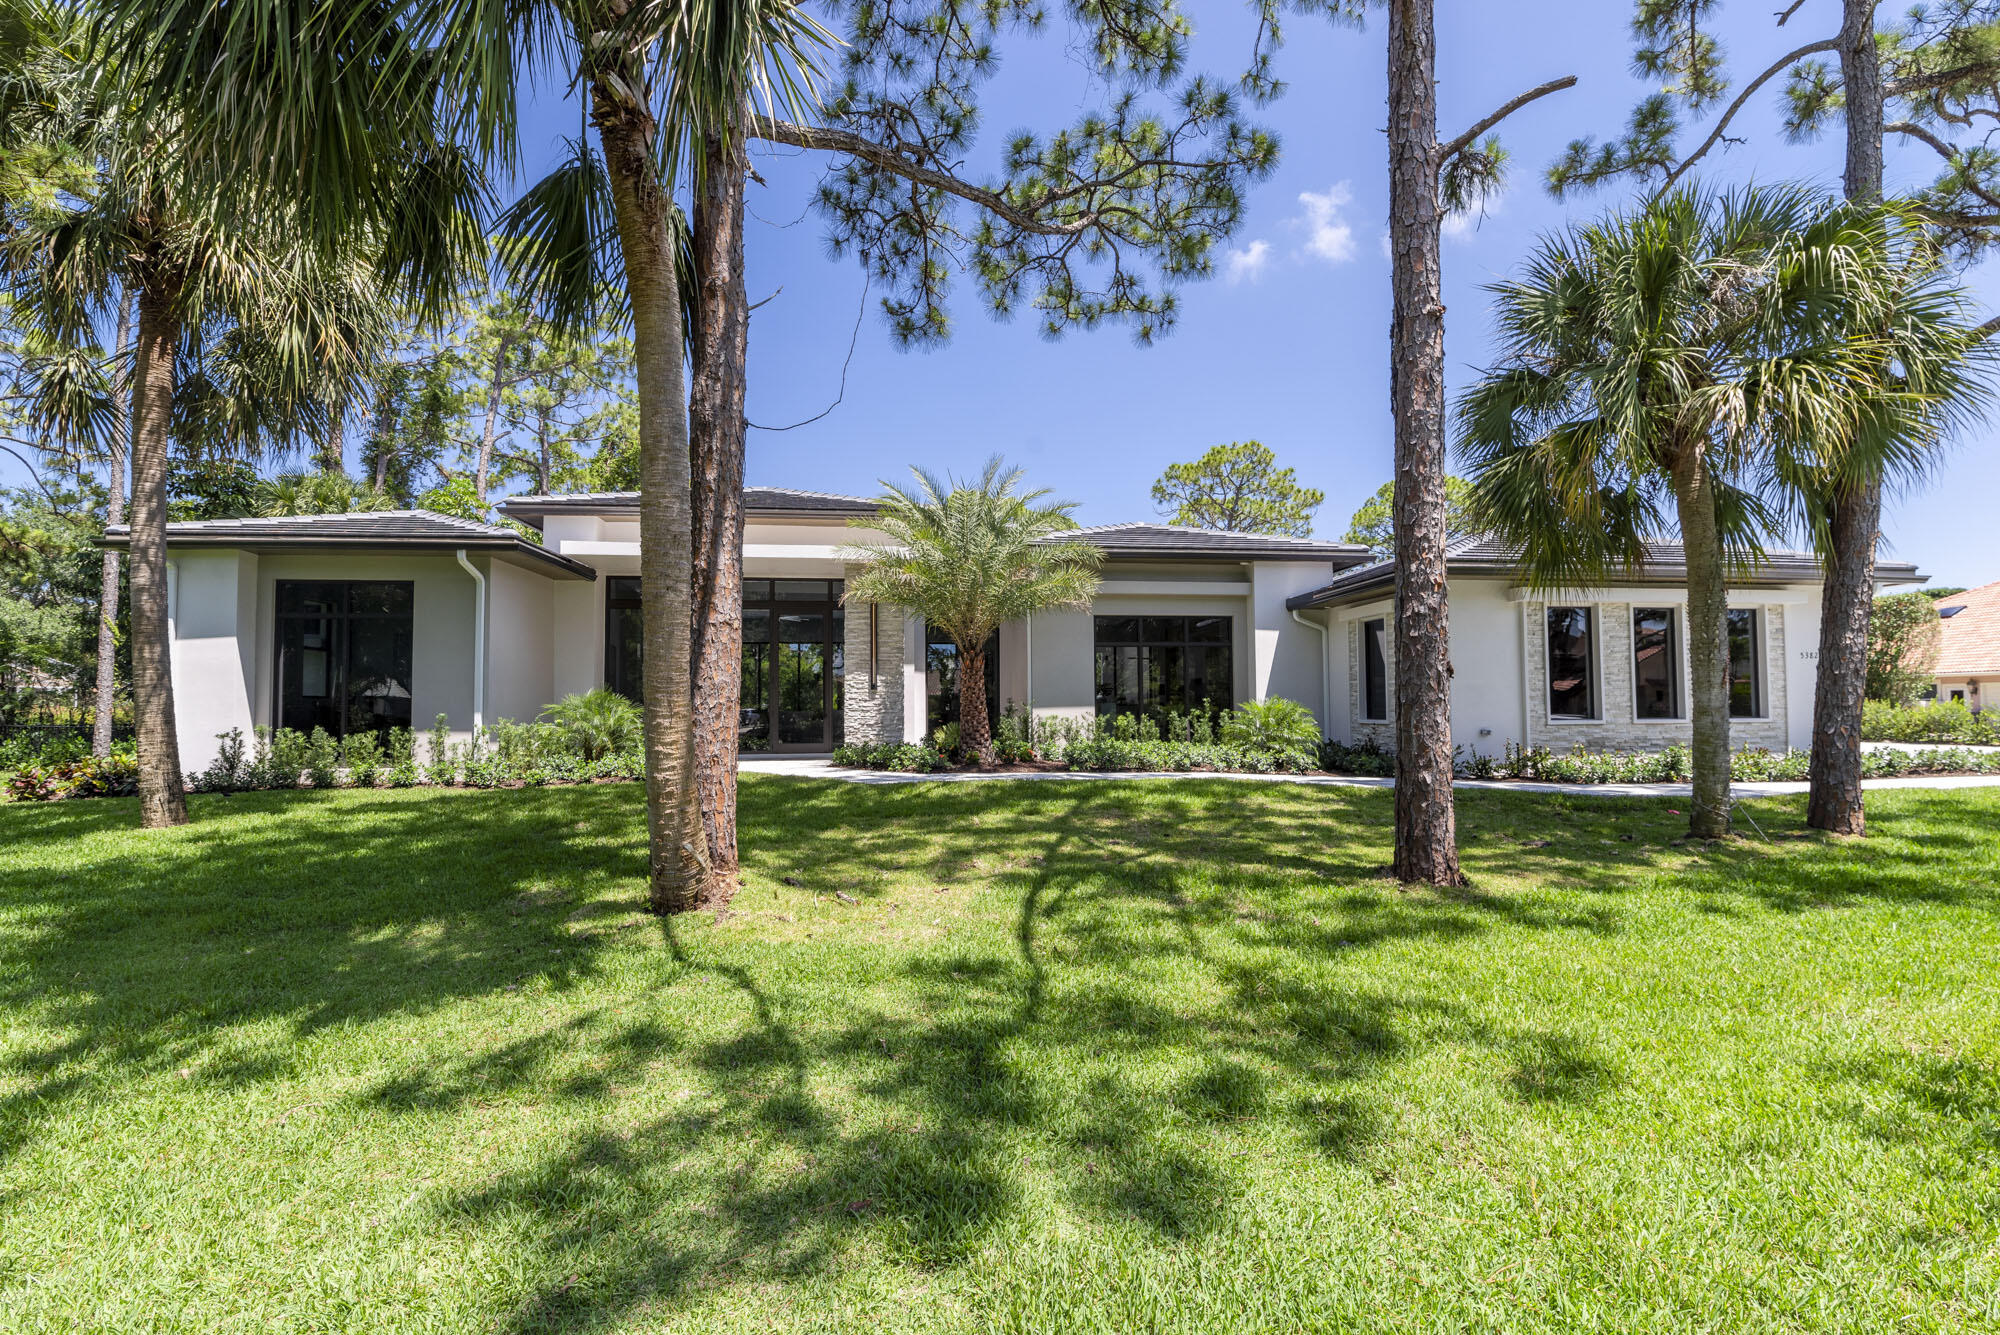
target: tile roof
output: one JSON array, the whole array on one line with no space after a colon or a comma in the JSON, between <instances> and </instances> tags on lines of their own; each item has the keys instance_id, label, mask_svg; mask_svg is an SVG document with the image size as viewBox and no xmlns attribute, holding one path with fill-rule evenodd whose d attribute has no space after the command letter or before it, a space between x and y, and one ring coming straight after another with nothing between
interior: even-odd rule
<instances>
[{"instance_id":1,"label":"tile roof","mask_svg":"<svg viewBox=\"0 0 2000 1335\"><path fill-rule=\"evenodd\" d=\"M425 550L470 549L499 552L521 561L548 565L582 578L595 579L595 572L589 567L532 543L513 528L486 524L423 510L403 510L173 522L166 525L168 547L212 546L254 548L272 546L301 547L395 548ZM105 541L112 546L129 545L129 525L106 529Z\"/></svg>"},{"instance_id":2,"label":"tile roof","mask_svg":"<svg viewBox=\"0 0 2000 1335\"><path fill-rule=\"evenodd\" d=\"M1277 535L1205 529L1153 523L1136 522L1086 527L1049 541L1083 539L1113 557L1153 557L1169 559L1243 559L1248 558L1331 561L1339 565L1353 565L1366 560L1369 549L1359 545Z\"/></svg>"},{"instance_id":3,"label":"tile roof","mask_svg":"<svg viewBox=\"0 0 2000 1335\"><path fill-rule=\"evenodd\" d=\"M1941 648L1936 673L1940 676L1968 676L2000 674L2000 581L1938 599L1940 613L1953 606L1964 609L1942 620Z\"/></svg>"},{"instance_id":4,"label":"tile roof","mask_svg":"<svg viewBox=\"0 0 2000 1335\"><path fill-rule=\"evenodd\" d=\"M1352 601L1394 588L1395 562L1380 561L1343 572L1325 586L1288 600L1289 608L1302 609ZM1474 535L1453 539L1446 548L1447 573L1503 577L1519 573L1517 549L1489 536ZM1732 586L1814 582L1821 578L1820 560L1812 552L1772 551L1749 574L1732 576ZM1681 543L1649 541L1643 563L1637 571L1615 576L1616 582L1674 584L1686 580L1686 561ZM1878 560L1877 583L1900 584L1920 582L1923 578L1914 565Z\"/></svg>"}]
</instances>

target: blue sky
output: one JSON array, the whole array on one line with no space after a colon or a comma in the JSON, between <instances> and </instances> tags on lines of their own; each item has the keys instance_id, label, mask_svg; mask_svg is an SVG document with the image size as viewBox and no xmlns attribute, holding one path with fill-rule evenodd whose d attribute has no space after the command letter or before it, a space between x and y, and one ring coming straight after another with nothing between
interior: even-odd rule
<instances>
[{"instance_id":1,"label":"blue sky","mask_svg":"<svg viewBox=\"0 0 2000 1335\"><path fill-rule=\"evenodd\" d=\"M1244 224L1206 281L1183 287L1178 326L1144 349L1116 326L1046 342L1030 314L1006 324L989 319L970 280L954 285L955 336L944 349L911 352L895 346L871 293L856 336L864 279L855 260L830 260L810 195L828 159L779 149L757 152L747 243L752 316L748 410L752 423L773 427L817 415L837 397L852 340L843 401L821 421L790 431L749 433L751 481L864 494L915 462L967 473L997 451L1078 507L1085 524L1156 517L1148 488L1165 466L1225 441L1258 438L1327 498L1316 531L1338 537L1354 507L1390 476L1391 434L1387 398L1388 265L1382 247L1386 202L1384 30L1378 14L1364 31L1293 17L1277 64L1288 93L1251 115L1281 137L1279 167L1250 194ZM1541 170L1573 135L1617 130L1646 85L1630 73L1627 0L1438 0L1441 127L1448 136L1521 90L1564 73L1580 84L1520 111L1501 130L1514 155L1512 185L1483 218L1452 224L1445 243L1448 369L1455 392L1489 356L1485 285L1510 271L1542 230L1619 204L1619 189L1557 205L1540 189ZM2000 454L1992 448L1999 425L1956 443L1944 481L1891 502L1889 546L1943 582L1977 584L2000 578ZM967 174L990 178L1010 131L1056 129L1104 102L1106 95L1054 8L1045 33L1004 44ZM1747 142L1710 158L1709 179L1839 181L1839 140L1792 147L1776 134L1776 80L1741 122ZM1739 78L1837 24L1838 0L1810 0L1781 32L1763 0L1730 0L1721 30ZM1233 77L1253 35L1247 6L1192 0L1194 67ZM527 129L528 171L549 160L577 126L577 110L555 90L536 99ZM1929 179L1928 150L1891 149L1890 186ZM1990 265L1967 276L1985 305L2000 308L2000 274Z\"/></svg>"}]
</instances>

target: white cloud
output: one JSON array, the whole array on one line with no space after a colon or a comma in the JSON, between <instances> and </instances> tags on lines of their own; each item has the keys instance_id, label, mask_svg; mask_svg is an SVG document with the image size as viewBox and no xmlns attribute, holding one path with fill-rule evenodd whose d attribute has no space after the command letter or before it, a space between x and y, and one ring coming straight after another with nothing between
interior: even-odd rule
<instances>
[{"instance_id":1,"label":"white cloud","mask_svg":"<svg viewBox=\"0 0 2000 1335\"><path fill-rule=\"evenodd\" d=\"M1354 228L1340 216L1342 209L1352 201L1350 182L1340 181L1324 193L1302 192L1298 198L1305 211L1303 222L1308 231L1307 250L1312 254L1335 264L1349 262L1355 258Z\"/></svg>"},{"instance_id":2,"label":"white cloud","mask_svg":"<svg viewBox=\"0 0 2000 1335\"><path fill-rule=\"evenodd\" d=\"M1231 248L1225 254L1225 274L1228 282L1234 284L1244 281L1256 281L1261 275L1270 257L1270 245L1265 239L1255 239L1244 249Z\"/></svg>"}]
</instances>

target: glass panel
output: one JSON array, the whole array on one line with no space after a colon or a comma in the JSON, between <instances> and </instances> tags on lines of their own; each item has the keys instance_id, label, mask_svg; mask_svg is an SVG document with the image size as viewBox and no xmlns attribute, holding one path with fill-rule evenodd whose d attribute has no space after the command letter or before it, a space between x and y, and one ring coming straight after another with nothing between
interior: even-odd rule
<instances>
[{"instance_id":1,"label":"glass panel","mask_svg":"<svg viewBox=\"0 0 2000 1335\"><path fill-rule=\"evenodd\" d=\"M743 613L743 640L746 646L754 644L761 645L770 643L772 613L767 609L745 609Z\"/></svg>"},{"instance_id":2,"label":"glass panel","mask_svg":"<svg viewBox=\"0 0 2000 1335\"><path fill-rule=\"evenodd\" d=\"M767 579L745 579L743 583L743 596L746 603L755 602L768 602L771 598L771 581Z\"/></svg>"},{"instance_id":3,"label":"glass panel","mask_svg":"<svg viewBox=\"0 0 2000 1335\"><path fill-rule=\"evenodd\" d=\"M926 734L958 719L957 670L957 648L951 641L930 641L926 648Z\"/></svg>"},{"instance_id":4,"label":"glass panel","mask_svg":"<svg viewBox=\"0 0 2000 1335\"><path fill-rule=\"evenodd\" d=\"M278 726L304 732L320 727L337 734L341 723L341 713L337 699L337 622L332 618L290 617L280 621L279 706Z\"/></svg>"},{"instance_id":5,"label":"glass panel","mask_svg":"<svg viewBox=\"0 0 2000 1335\"><path fill-rule=\"evenodd\" d=\"M845 659L845 642L844 610L836 605L830 613L830 646L831 668L830 703L831 717L831 743L836 746L844 744L844 731L842 715ZM837 597L839 582L834 581L834 590Z\"/></svg>"},{"instance_id":6,"label":"glass panel","mask_svg":"<svg viewBox=\"0 0 2000 1335\"><path fill-rule=\"evenodd\" d=\"M638 608L612 607L607 610L607 627L605 683L610 689L636 702L643 702L643 614Z\"/></svg>"},{"instance_id":7,"label":"glass panel","mask_svg":"<svg viewBox=\"0 0 2000 1335\"><path fill-rule=\"evenodd\" d=\"M277 585L277 608L280 613L338 614L344 609L344 585L338 582L324 581L279 581Z\"/></svg>"},{"instance_id":8,"label":"glass panel","mask_svg":"<svg viewBox=\"0 0 2000 1335\"><path fill-rule=\"evenodd\" d=\"M1210 712L1220 714L1234 708L1232 669L1232 650L1228 645L1217 647L1210 647L1201 651L1204 666L1201 699L1205 700Z\"/></svg>"},{"instance_id":9,"label":"glass panel","mask_svg":"<svg viewBox=\"0 0 2000 1335\"><path fill-rule=\"evenodd\" d=\"M1551 607L1546 612L1549 691L1549 708L1551 716L1585 718L1594 717L1591 654L1591 612L1589 608Z\"/></svg>"},{"instance_id":10,"label":"glass panel","mask_svg":"<svg viewBox=\"0 0 2000 1335\"><path fill-rule=\"evenodd\" d=\"M824 602L828 600L827 580L776 580L774 600L780 602Z\"/></svg>"},{"instance_id":11,"label":"glass panel","mask_svg":"<svg viewBox=\"0 0 2000 1335\"><path fill-rule=\"evenodd\" d=\"M1145 711L1162 720L1167 712L1185 710L1185 649L1177 645L1153 645L1144 647L1145 663Z\"/></svg>"},{"instance_id":12,"label":"glass panel","mask_svg":"<svg viewBox=\"0 0 2000 1335\"><path fill-rule=\"evenodd\" d=\"M820 614L789 614L778 617L777 668L778 742L793 744L825 744L827 737L827 672L826 617Z\"/></svg>"},{"instance_id":13,"label":"glass panel","mask_svg":"<svg viewBox=\"0 0 2000 1335\"><path fill-rule=\"evenodd\" d=\"M1186 618L1147 617L1142 620L1143 640L1152 643L1183 643L1187 637Z\"/></svg>"},{"instance_id":14,"label":"glass panel","mask_svg":"<svg viewBox=\"0 0 2000 1335\"><path fill-rule=\"evenodd\" d=\"M1363 628L1364 654L1364 704L1365 718L1380 720L1387 718L1386 623L1383 619L1366 621Z\"/></svg>"},{"instance_id":15,"label":"glass panel","mask_svg":"<svg viewBox=\"0 0 2000 1335\"><path fill-rule=\"evenodd\" d=\"M1140 619L1133 617L1096 617L1095 622L1095 637L1098 644L1117 643L1134 643L1140 639Z\"/></svg>"},{"instance_id":16,"label":"glass panel","mask_svg":"<svg viewBox=\"0 0 2000 1335\"><path fill-rule=\"evenodd\" d=\"M369 615L410 616L413 603L413 584L409 582L367 582L348 585L349 611L351 615Z\"/></svg>"},{"instance_id":17,"label":"glass panel","mask_svg":"<svg viewBox=\"0 0 2000 1335\"><path fill-rule=\"evenodd\" d=\"M349 733L407 728L412 724L411 670L412 660L412 625L408 618L361 618L348 625L347 675L345 731Z\"/></svg>"},{"instance_id":18,"label":"glass panel","mask_svg":"<svg viewBox=\"0 0 2000 1335\"><path fill-rule=\"evenodd\" d=\"M1759 614L1753 609L1730 609L1727 613L1727 633L1729 660L1729 713L1733 718L1750 718L1763 716L1759 664Z\"/></svg>"},{"instance_id":19,"label":"glass panel","mask_svg":"<svg viewBox=\"0 0 2000 1335\"><path fill-rule=\"evenodd\" d=\"M613 576L608 578L606 594L607 606L639 608L642 604L641 582L638 576Z\"/></svg>"},{"instance_id":20,"label":"glass panel","mask_svg":"<svg viewBox=\"0 0 2000 1335\"><path fill-rule=\"evenodd\" d=\"M1677 688L1679 658L1674 632L1674 613L1670 608L1636 609L1633 614L1634 674L1637 717L1647 719L1673 719L1679 716Z\"/></svg>"},{"instance_id":21,"label":"glass panel","mask_svg":"<svg viewBox=\"0 0 2000 1335\"><path fill-rule=\"evenodd\" d=\"M1143 707L1142 680L1139 646L1124 645L1116 647L1116 671L1114 700L1116 713L1139 712Z\"/></svg>"},{"instance_id":22,"label":"glass panel","mask_svg":"<svg viewBox=\"0 0 2000 1335\"><path fill-rule=\"evenodd\" d=\"M739 723L739 748L744 751L768 751L770 747L770 674L771 648L767 643L745 644L742 663Z\"/></svg>"},{"instance_id":23,"label":"glass panel","mask_svg":"<svg viewBox=\"0 0 2000 1335\"><path fill-rule=\"evenodd\" d=\"M1231 639L1231 618L1227 617L1190 618L1187 623L1188 639L1195 642L1228 644Z\"/></svg>"}]
</instances>

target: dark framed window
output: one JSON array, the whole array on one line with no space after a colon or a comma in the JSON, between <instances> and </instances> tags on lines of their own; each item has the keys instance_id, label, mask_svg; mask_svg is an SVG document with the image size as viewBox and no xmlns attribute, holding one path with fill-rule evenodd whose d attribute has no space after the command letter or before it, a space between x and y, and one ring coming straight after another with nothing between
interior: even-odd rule
<instances>
[{"instance_id":1,"label":"dark framed window","mask_svg":"<svg viewBox=\"0 0 2000 1335\"><path fill-rule=\"evenodd\" d=\"M1593 609L1588 607L1549 607L1546 612L1549 714L1557 718L1591 719L1596 717L1593 623Z\"/></svg>"},{"instance_id":2,"label":"dark framed window","mask_svg":"<svg viewBox=\"0 0 2000 1335\"><path fill-rule=\"evenodd\" d=\"M1226 616L1098 616L1094 618L1096 711L1099 715L1140 714L1160 720L1172 712L1190 714L1201 708L1217 715L1233 707L1233 619Z\"/></svg>"},{"instance_id":3,"label":"dark framed window","mask_svg":"<svg viewBox=\"0 0 2000 1335\"><path fill-rule=\"evenodd\" d=\"M1755 609L1730 609L1727 613L1727 633L1729 668L1729 711L1732 718L1758 718L1764 716L1764 679L1762 657L1762 613Z\"/></svg>"},{"instance_id":4,"label":"dark framed window","mask_svg":"<svg viewBox=\"0 0 2000 1335\"><path fill-rule=\"evenodd\" d=\"M606 627L605 686L637 703L643 702L643 657L642 636L643 624L640 581L638 576L609 576L606 582Z\"/></svg>"},{"instance_id":5,"label":"dark framed window","mask_svg":"<svg viewBox=\"0 0 2000 1335\"><path fill-rule=\"evenodd\" d=\"M959 652L955 642L940 632L927 631L926 654L926 736L932 735L939 727L960 721L959 674ZM997 729L1000 709L998 677L999 639L997 630L985 643L983 672L989 729Z\"/></svg>"},{"instance_id":6,"label":"dark framed window","mask_svg":"<svg viewBox=\"0 0 2000 1335\"><path fill-rule=\"evenodd\" d=\"M277 581L277 726L302 731L320 728L337 737L412 726L413 620L414 584L407 581L289 581Z\"/></svg>"},{"instance_id":7,"label":"dark framed window","mask_svg":"<svg viewBox=\"0 0 2000 1335\"><path fill-rule=\"evenodd\" d=\"M1641 719L1669 720L1681 718L1680 675L1680 646L1677 616L1673 608L1635 608L1633 612L1633 668L1636 716Z\"/></svg>"},{"instance_id":8,"label":"dark framed window","mask_svg":"<svg viewBox=\"0 0 2000 1335\"><path fill-rule=\"evenodd\" d=\"M1387 679L1387 623L1385 619L1377 618L1364 622L1361 629L1362 649L1362 701L1364 719L1379 721L1387 719L1388 684Z\"/></svg>"}]
</instances>

